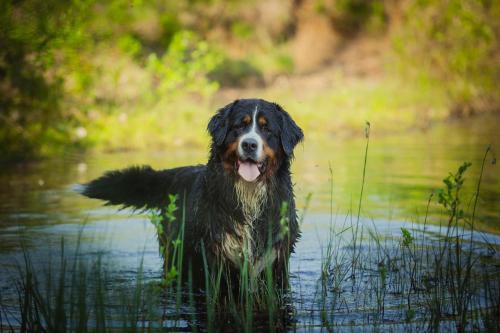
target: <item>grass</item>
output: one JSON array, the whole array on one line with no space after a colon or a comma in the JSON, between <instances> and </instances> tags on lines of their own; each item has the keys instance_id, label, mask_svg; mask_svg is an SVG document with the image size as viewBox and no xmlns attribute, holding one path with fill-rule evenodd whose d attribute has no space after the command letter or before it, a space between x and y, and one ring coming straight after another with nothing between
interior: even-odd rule
<instances>
[{"instance_id":1,"label":"grass","mask_svg":"<svg viewBox=\"0 0 500 333\"><path fill-rule=\"evenodd\" d=\"M427 128L430 123L442 121L450 115L446 102L446 96L433 86L419 85L418 89L412 84L390 77L372 82L365 80L350 80L340 75L335 78L331 86L313 90L301 86L297 88L275 87L271 86L265 89L245 90L239 97L260 97L278 102L293 115L297 122L309 135L309 140L329 140L332 136L351 137L368 118L378 125L377 134L396 134L411 129ZM160 148L182 146L190 146L207 147L209 140L206 131L206 124L216 109L231 101L216 96L211 99L193 103L187 98L181 98L151 107L147 105L134 105L130 108L119 106L108 111L99 111L100 117L86 124L88 137L84 138L96 150L117 150L124 149L125 142L128 149Z\"/></svg>"},{"instance_id":2,"label":"grass","mask_svg":"<svg viewBox=\"0 0 500 333\"><path fill-rule=\"evenodd\" d=\"M308 287L299 272L290 271L290 290L277 285L269 264L263 277L257 278L252 274L248 260L242 260L238 286L226 285L226 268L219 264L209 264L204 249L204 289L201 293L192 284L192 272L183 277L183 222L176 236L168 232L169 223L174 223L177 197L171 195L170 203L161 216L151 217L162 244L173 244L159 249L165 257L164 277L160 280L145 280L140 263L134 281L119 282L105 254L81 256L79 242L70 252L62 239L58 258L33 259L27 249L13 276L15 300L0 294L0 332L157 332L166 330L217 331L223 326L246 332L259 330L280 331L350 330L366 326L373 330L418 332L424 330L432 332L446 331L500 331L500 273L495 244L479 242L474 226L483 167L490 150L486 150L470 212L464 209L462 189L469 164L465 163L454 173L445 178L443 190L429 196L428 207L435 198L443 206L443 218L439 235L428 232L427 213L421 222L402 229L400 235L386 236L378 230L374 222L370 226L360 218L363 194L365 188L369 133L368 126L360 195L356 217L349 215L341 222L336 221L332 211L327 242L319 245L320 257L315 286ZM161 219L167 219L167 229L160 223ZM333 171L330 184L333 190Z\"/></svg>"}]
</instances>

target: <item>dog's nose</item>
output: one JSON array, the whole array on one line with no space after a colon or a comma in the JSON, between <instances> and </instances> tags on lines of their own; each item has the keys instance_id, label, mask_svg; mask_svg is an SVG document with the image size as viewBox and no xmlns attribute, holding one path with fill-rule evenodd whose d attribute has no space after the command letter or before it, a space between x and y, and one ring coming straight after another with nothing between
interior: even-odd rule
<instances>
[{"instance_id":1,"label":"dog's nose","mask_svg":"<svg viewBox=\"0 0 500 333\"><path fill-rule=\"evenodd\" d=\"M254 139L250 138L246 138L242 143L242 148L245 153L250 153L255 152L258 146L258 142Z\"/></svg>"}]
</instances>

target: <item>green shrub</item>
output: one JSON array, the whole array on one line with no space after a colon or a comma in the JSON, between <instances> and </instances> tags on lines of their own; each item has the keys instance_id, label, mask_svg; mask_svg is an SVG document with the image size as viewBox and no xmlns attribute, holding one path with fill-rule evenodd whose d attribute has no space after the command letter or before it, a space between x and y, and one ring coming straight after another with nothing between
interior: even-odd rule
<instances>
[{"instance_id":1,"label":"green shrub","mask_svg":"<svg viewBox=\"0 0 500 333\"><path fill-rule=\"evenodd\" d=\"M0 6L0 76L0 160L19 158L39 154L44 150L57 150L72 139L72 119L65 119L66 126L53 126L65 116L60 104L64 94L64 75L60 69L65 65L77 63L77 48L85 38L81 33L80 28L87 7L91 2L50 0L46 1L1 1ZM68 48L73 48L74 52L68 52Z\"/></svg>"},{"instance_id":2,"label":"green shrub","mask_svg":"<svg viewBox=\"0 0 500 333\"><path fill-rule=\"evenodd\" d=\"M224 58L209 74L209 78L217 82L222 86L242 87L260 85L264 85L264 79L262 73L254 66L249 62L245 60L235 60L228 58Z\"/></svg>"},{"instance_id":3,"label":"green shrub","mask_svg":"<svg viewBox=\"0 0 500 333\"><path fill-rule=\"evenodd\" d=\"M341 33L347 35L355 34L362 31L367 32L379 32L385 27L388 21L388 17L385 6L386 1L382 0L338 0L334 1L320 0L316 2L316 12L329 16L332 20L333 26Z\"/></svg>"},{"instance_id":4,"label":"green shrub","mask_svg":"<svg viewBox=\"0 0 500 333\"><path fill-rule=\"evenodd\" d=\"M448 96L452 113L462 115L497 108L500 101L500 94L498 88L500 77L500 69L498 35L500 31L498 22L498 15L500 11L500 3L495 1L472 0L468 1L454 0L437 1L425 0L416 0L410 2L404 13L404 22L402 33L397 36L395 40L396 49L402 57L405 70L411 72L418 77L427 77L437 82L446 92Z\"/></svg>"},{"instance_id":5,"label":"green shrub","mask_svg":"<svg viewBox=\"0 0 500 333\"><path fill-rule=\"evenodd\" d=\"M147 63L147 69L155 78L153 81L152 92L159 97L172 95L180 92L182 87L183 93L188 92L200 93L204 96L209 96L218 88L217 84L208 80L205 75L217 66L220 60L218 54L210 50L209 45L204 41L199 41L194 33L186 31L182 31L173 36L172 40L166 52L160 57L153 53L148 56Z\"/></svg>"}]
</instances>

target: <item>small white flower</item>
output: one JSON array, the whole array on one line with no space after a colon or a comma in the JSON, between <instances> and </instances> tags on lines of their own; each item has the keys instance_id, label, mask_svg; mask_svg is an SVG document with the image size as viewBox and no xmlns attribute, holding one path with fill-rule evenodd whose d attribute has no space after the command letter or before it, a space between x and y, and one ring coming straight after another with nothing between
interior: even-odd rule
<instances>
[{"instance_id":1,"label":"small white flower","mask_svg":"<svg viewBox=\"0 0 500 333\"><path fill-rule=\"evenodd\" d=\"M81 127L76 128L75 133L76 137L79 139L85 138L87 135L87 130L83 127L79 126Z\"/></svg>"}]
</instances>

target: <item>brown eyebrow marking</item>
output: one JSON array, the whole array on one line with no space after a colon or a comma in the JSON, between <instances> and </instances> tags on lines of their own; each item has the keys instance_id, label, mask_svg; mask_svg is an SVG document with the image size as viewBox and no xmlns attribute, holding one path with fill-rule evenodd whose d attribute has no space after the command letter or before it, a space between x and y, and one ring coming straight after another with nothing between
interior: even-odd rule
<instances>
[{"instance_id":1,"label":"brown eyebrow marking","mask_svg":"<svg viewBox=\"0 0 500 333\"><path fill-rule=\"evenodd\" d=\"M261 116L260 118L259 116L258 122L260 126L263 126L267 124L267 119L265 117Z\"/></svg>"},{"instance_id":2,"label":"brown eyebrow marking","mask_svg":"<svg viewBox=\"0 0 500 333\"><path fill-rule=\"evenodd\" d=\"M251 121L251 119L250 115L245 115L243 119L243 122L248 125Z\"/></svg>"}]
</instances>

